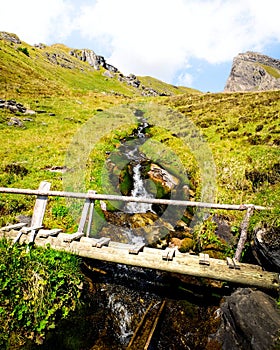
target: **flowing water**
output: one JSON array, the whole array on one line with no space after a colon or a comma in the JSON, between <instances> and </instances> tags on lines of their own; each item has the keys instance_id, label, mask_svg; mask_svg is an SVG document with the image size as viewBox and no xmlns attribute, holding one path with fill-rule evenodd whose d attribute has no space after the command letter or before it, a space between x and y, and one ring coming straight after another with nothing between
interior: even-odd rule
<instances>
[{"instance_id":1,"label":"flowing water","mask_svg":"<svg viewBox=\"0 0 280 350\"><path fill-rule=\"evenodd\" d=\"M171 276L165 273L141 268L84 260L83 264L84 270L88 283L86 283L87 288L84 292L82 307L72 315L71 319L62 321L57 329L50 333L44 344L39 349L44 350L50 349L63 350L121 350L126 348L137 326L148 307L152 302L157 303L167 299L167 306L149 349L153 350L205 349L209 333L211 333L211 321L215 311L217 299L210 293L199 286L193 289L187 280L184 284L175 276ZM145 156L139 151L139 147L146 141L145 129L148 125L145 120L139 119L140 124L132 140L123 143L119 150L128 163L132 165L133 188L130 195L137 197L152 197L145 187L145 181L141 174L141 163L145 160ZM140 213L146 213L153 210L150 204L129 202L125 206L122 211L129 214ZM127 237L129 242L137 243L143 241L142 237L135 236L130 228L119 228Z\"/></svg>"},{"instance_id":2,"label":"flowing water","mask_svg":"<svg viewBox=\"0 0 280 350\"><path fill-rule=\"evenodd\" d=\"M148 123L146 121L142 120L137 129L134 140L123 144L120 150L129 163L132 164L133 178L133 188L131 192L131 196L133 197L152 198L153 196L147 191L141 172L141 162L145 161L145 156L140 152L139 148L146 140L145 130L148 126ZM147 203L128 202L123 211L130 213L145 213L148 211L152 211L152 205Z\"/></svg>"}]
</instances>

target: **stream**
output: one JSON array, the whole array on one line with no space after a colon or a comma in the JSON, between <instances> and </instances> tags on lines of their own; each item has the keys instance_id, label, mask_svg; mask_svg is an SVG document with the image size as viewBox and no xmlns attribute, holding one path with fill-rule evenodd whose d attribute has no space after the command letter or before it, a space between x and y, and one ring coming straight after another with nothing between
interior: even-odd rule
<instances>
[{"instance_id":1,"label":"stream","mask_svg":"<svg viewBox=\"0 0 280 350\"><path fill-rule=\"evenodd\" d=\"M148 128L148 123L144 120L140 120L140 123L135 133L135 139L131 142L126 142L121 146L120 151L130 164L132 164L133 178L133 188L131 192L131 196L134 197L153 198L153 195L148 192L146 188L142 177L141 170L141 161L145 160L145 156L140 152L139 147L141 145L146 141L145 128ZM125 205L124 212L133 213L145 213L148 211L152 211L152 205L147 203L130 202Z\"/></svg>"},{"instance_id":2,"label":"stream","mask_svg":"<svg viewBox=\"0 0 280 350\"><path fill-rule=\"evenodd\" d=\"M84 259L82 265L86 280L82 304L69 320L62 320L57 328L50 333L40 349L73 350L119 350L126 349L133 334L149 305L156 305L165 300L166 305L148 349L155 350L204 349L209 341L209 335L215 332L216 314L221 297L221 286L211 287L205 282L198 281L194 283L194 278L188 277L182 282L176 275L145 269ZM131 196L142 197L154 197L147 191L141 171L141 164L146 158L138 149L146 140L145 130L149 125L139 117L139 126L135 132L133 140L123 142L118 151L124 156L124 163L132 166L133 185L131 191ZM122 209L123 214L133 215L137 213L150 213L155 214L150 204L129 202ZM128 227L122 227L121 231L129 243L144 242L144 238L136 234ZM227 294L228 290L223 290L223 294Z\"/></svg>"}]
</instances>

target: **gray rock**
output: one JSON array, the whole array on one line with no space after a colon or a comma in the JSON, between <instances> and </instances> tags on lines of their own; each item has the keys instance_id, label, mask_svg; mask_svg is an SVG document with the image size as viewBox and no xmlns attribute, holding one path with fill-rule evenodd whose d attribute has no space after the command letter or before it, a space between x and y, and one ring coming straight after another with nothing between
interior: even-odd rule
<instances>
[{"instance_id":1,"label":"gray rock","mask_svg":"<svg viewBox=\"0 0 280 350\"><path fill-rule=\"evenodd\" d=\"M234 58L232 68L224 89L225 92L248 91L264 91L269 90L280 89L280 60L272 58L268 56L257 53L251 52L247 52L245 53L240 53Z\"/></svg>"},{"instance_id":2,"label":"gray rock","mask_svg":"<svg viewBox=\"0 0 280 350\"><path fill-rule=\"evenodd\" d=\"M280 313L275 300L271 297L260 291L254 291L248 288L236 290L231 296L225 298L225 302L221 306L220 310L221 324L218 332L214 335L214 339L221 343L223 350L267 350L276 348L276 342L279 346Z\"/></svg>"},{"instance_id":3,"label":"gray rock","mask_svg":"<svg viewBox=\"0 0 280 350\"><path fill-rule=\"evenodd\" d=\"M257 227L254 232L254 250L257 256L257 257L265 268L278 272L280 272L280 229L276 227L267 227L263 226L261 227Z\"/></svg>"},{"instance_id":4,"label":"gray rock","mask_svg":"<svg viewBox=\"0 0 280 350\"><path fill-rule=\"evenodd\" d=\"M9 41L16 44L21 44L21 41L17 35L15 34L2 31L0 33L0 41L1 39L4 40Z\"/></svg>"},{"instance_id":5,"label":"gray rock","mask_svg":"<svg viewBox=\"0 0 280 350\"><path fill-rule=\"evenodd\" d=\"M10 110L11 112L16 113L20 113L28 115L34 115L35 113L35 111L28 109L22 104L17 102L14 100L7 100L0 99L0 108L5 108ZM11 118L9 125L13 125L20 124L18 119L16 118Z\"/></svg>"},{"instance_id":6,"label":"gray rock","mask_svg":"<svg viewBox=\"0 0 280 350\"><path fill-rule=\"evenodd\" d=\"M19 119L18 118L12 117L8 123L9 126L23 127L24 126L23 122Z\"/></svg>"}]
</instances>

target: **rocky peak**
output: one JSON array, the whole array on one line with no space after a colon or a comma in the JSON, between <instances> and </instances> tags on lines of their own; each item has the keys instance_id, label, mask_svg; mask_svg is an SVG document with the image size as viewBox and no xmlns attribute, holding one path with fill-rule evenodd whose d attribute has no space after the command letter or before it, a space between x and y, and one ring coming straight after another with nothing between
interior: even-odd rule
<instances>
[{"instance_id":1,"label":"rocky peak","mask_svg":"<svg viewBox=\"0 0 280 350\"><path fill-rule=\"evenodd\" d=\"M231 71L225 86L224 90L225 92L246 91L260 91L280 89L280 60L258 53L248 51L248 52L239 54L234 58Z\"/></svg>"}]
</instances>

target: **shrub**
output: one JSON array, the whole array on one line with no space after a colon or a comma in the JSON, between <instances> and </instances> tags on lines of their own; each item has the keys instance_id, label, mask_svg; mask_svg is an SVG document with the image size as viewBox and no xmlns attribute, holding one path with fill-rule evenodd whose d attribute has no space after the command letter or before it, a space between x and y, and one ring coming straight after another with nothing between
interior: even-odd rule
<instances>
[{"instance_id":1,"label":"shrub","mask_svg":"<svg viewBox=\"0 0 280 350\"><path fill-rule=\"evenodd\" d=\"M0 242L0 284L1 288L0 299L0 349L6 349L13 348L13 344L24 344L29 338L38 344L42 343L47 331L55 327L59 319L66 318L70 311L74 310L79 300L82 277L79 268L79 262L77 258L70 254L49 249L37 248L31 246L27 249L27 245L13 245L4 238Z\"/></svg>"},{"instance_id":2,"label":"shrub","mask_svg":"<svg viewBox=\"0 0 280 350\"><path fill-rule=\"evenodd\" d=\"M19 51L23 53L24 54L29 57L29 52L27 48L25 47L19 47L18 50Z\"/></svg>"}]
</instances>

